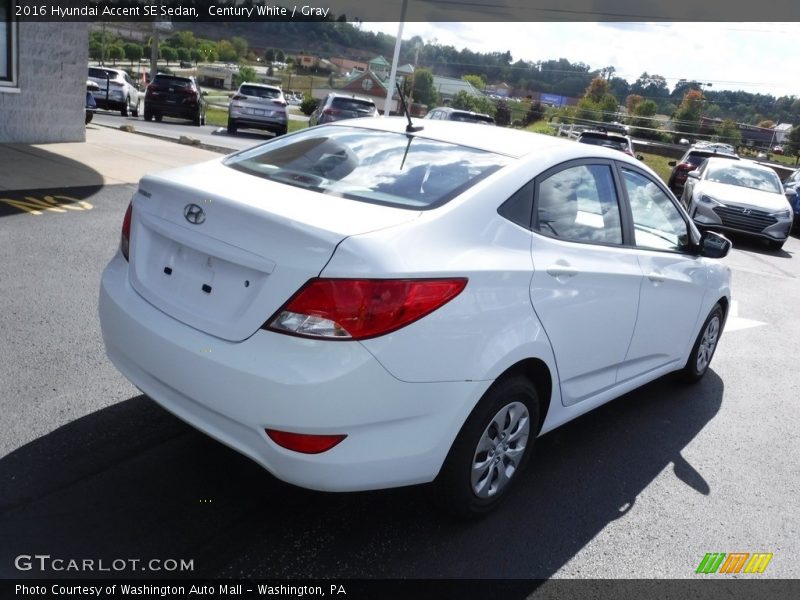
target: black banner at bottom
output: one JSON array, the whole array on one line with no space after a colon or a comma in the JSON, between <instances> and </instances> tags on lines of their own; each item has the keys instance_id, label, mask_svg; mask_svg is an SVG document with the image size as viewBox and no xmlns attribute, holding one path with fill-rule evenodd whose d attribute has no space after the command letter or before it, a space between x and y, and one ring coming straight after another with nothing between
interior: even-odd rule
<instances>
[{"instance_id":1,"label":"black banner at bottom","mask_svg":"<svg viewBox=\"0 0 800 600\"><path fill-rule=\"evenodd\" d=\"M43 598L62 599L94 598L107 599L196 598L252 600L259 599L282 600L302 598L319 598L357 600L470 600L559 600L564 599L601 600L795 600L800 597L800 580L745 579L716 577L687 580L572 580L562 579L540 580L411 580L349 580L345 579L317 580L105 580L3 580L0 584L0 598Z\"/></svg>"}]
</instances>

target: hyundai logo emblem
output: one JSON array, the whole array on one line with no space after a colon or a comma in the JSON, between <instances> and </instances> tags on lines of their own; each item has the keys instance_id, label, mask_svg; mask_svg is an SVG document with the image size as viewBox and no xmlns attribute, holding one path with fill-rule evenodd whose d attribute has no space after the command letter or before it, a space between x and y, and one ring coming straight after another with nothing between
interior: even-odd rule
<instances>
[{"instance_id":1,"label":"hyundai logo emblem","mask_svg":"<svg viewBox=\"0 0 800 600\"><path fill-rule=\"evenodd\" d=\"M197 225L201 224L205 221L206 215L202 208L196 204L192 203L185 206L184 211L184 216L188 222Z\"/></svg>"},{"instance_id":2,"label":"hyundai logo emblem","mask_svg":"<svg viewBox=\"0 0 800 600\"><path fill-rule=\"evenodd\" d=\"M742 212L743 215L750 215L752 212L752 210L750 209L743 209Z\"/></svg>"}]
</instances>

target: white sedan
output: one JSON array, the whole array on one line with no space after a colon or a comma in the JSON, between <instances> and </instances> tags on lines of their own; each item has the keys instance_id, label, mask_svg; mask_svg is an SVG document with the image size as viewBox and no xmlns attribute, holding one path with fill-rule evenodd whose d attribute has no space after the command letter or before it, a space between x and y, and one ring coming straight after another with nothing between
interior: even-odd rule
<instances>
[{"instance_id":1,"label":"white sedan","mask_svg":"<svg viewBox=\"0 0 800 600\"><path fill-rule=\"evenodd\" d=\"M408 130L404 118L350 120L308 129L208 163L143 177L124 218L120 248L102 275L99 312L107 354L121 372L151 398L188 423L256 461L275 476L299 486L328 491L364 490L433 482L434 499L459 515L479 515L491 510L521 476L537 437L659 376L678 371L686 381L698 381L708 370L730 305L729 270L719 260L731 246L720 234L700 233L657 176L638 160L612 150L504 128L484 128L477 137L473 125L447 121L423 121Z\"/></svg>"},{"instance_id":2,"label":"white sedan","mask_svg":"<svg viewBox=\"0 0 800 600\"><path fill-rule=\"evenodd\" d=\"M700 227L747 234L765 240L771 249L780 250L788 237L793 225L793 210L785 195L782 183L773 169L748 161L734 161L713 157L708 159L696 170L689 173L683 191L682 199L695 223Z\"/></svg>"}]
</instances>

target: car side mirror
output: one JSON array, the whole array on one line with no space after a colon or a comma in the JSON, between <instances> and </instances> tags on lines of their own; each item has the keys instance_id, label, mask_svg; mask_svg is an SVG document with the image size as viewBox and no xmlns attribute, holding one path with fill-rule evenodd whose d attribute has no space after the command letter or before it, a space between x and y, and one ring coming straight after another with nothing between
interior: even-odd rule
<instances>
[{"instance_id":1,"label":"car side mirror","mask_svg":"<svg viewBox=\"0 0 800 600\"><path fill-rule=\"evenodd\" d=\"M687 177L694 179L700 179L700 175L695 171L691 171L687 173Z\"/></svg>"},{"instance_id":2,"label":"car side mirror","mask_svg":"<svg viewBox=\"0 0 800 600\"><path fill-rule=\"evenodd\" d=\"M675 167L677 165L677 161L672 160L674 161L668 161L668 166Z\"/></svg>"},{"instance_id":3,"label":"car side mirror","mask_svg":"<svg viewBox=\"0 0 800 600\"><path fill-rule=\"evenodd\" d=\"M641 154L637 154L636 157L637 160L644 161L644 156Z\"/></svg>"},{"instance_id":4,"label":"car side mirror","mask_svg":"<svg viewBox=\"0 0 800 600\"><path fill-rule=\"evenodd\" d=\"M700 255L705 257L718 259L727 256L732 246L732 242L722 235L712 231L704 231L701 236L700 243Z\"/></svg>"},{"instance_id":5,"label":"car side mirror","mask_svg":"<svg viewBox=\"0 0 800 600\"><path fill-rule=\"evenodd\" d=\"M208 96L208 91L204 90L201 93L202 96Z\"/></svg>"}]
</instances>

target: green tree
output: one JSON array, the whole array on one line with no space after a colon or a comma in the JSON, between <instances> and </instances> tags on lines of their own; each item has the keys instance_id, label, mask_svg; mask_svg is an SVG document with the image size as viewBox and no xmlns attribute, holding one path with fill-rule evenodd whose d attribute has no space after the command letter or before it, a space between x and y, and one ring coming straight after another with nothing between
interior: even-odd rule
<instances>
[{"instance_id":1,"label":"green tree","mask_svg":"<svg viewBox=\"0 0 800 600\"><path fill-rule=\"evenodd\" d=\"M240 36L235 36L231 38L231 43L235 50L237 55L237 58L240 59L244 58L247 54L248 49L249 45L246 39Z\"/></svg>"},{"instance_id":2,"label":"green tree","mask_svg":"<svg viewBox=\"0 0 800 600\"><path fill-rule=\"evenodd\" d=\"M725 119L722 123L715 128L715 134L719 142L727 143L737 147L741 144L742 136L737 124L732 119Z\"/></svg>"},{"instance_id":3,"label":"green tree","mask_svg":"<svg viewBox=\"0 0 800 600\"><path fill-rule=\"evenodd\" d=\"M438 105L438 93L434 88L434 81L432 71L421 68L416 70L414 78L414 90L413 97L415 102L432 107Z\"/></svg>"},{"instance_id":4,"label":"green tree","mask_svg":"<svg viewBox=\"0 0 800 600\"><path fill-rule=\"evenodd\" d=\"M219 60L219 56L216 44L208 40L204 40L198 44L198 51L200 55L202 60L206 62L215 62Z\"/></svg>"},{"instance_id":5,"label":"green tree","mask_svg":"<svg viewBox=\"0 0 800 600\"><path fill-rule=\"evenodd\" d=\"M94 60L101 60L103 53L103 47L101 42L97 40L91 40L89 43L89 57Z\"/></svg>"},{"instance_id":6,"label":"green tree","mask_svg":"<svg viewBox=\"0 0 800 600\"><path fill-rule=\"evenodd\" d=\"M106 48L106 56L113 61L113 64L116 65L116 60L120 60L125 57L125 53L122 46L118 44L114 44Z\"/></svg>"},{"instance_id":7,"label":"green tree","mask_svg":"<svg viewBox=\"0 0 800 600\"><path fill-rule=\"evenodd\" d=\"M793 128L789 133L787 137L789 144L789 148L796 156L800 156L800 125Z\"/></svg>"},{"instance_id":8,"label":"green tree","mask_svg":"<svg viewBox=\"0 0 800 600\"><path fill-rule=\"evenodd\" d=\"M468 82L474 87L479 90L484 90L486 85L486 81L482 75L471 75L462 75L461 79Z\"/></svg>"},{"instance_id":9,"label":"green tree","mask_svg":"<svg viewBox=\"0 0 800 600\"><path fill-rule=\"evenodd\" d=\"M161 48L161 52L162 58L166 61L167 65L176 60L178 55L176 49L170 46L165 46Z\"/></svg>"},{"instance_id":10,"label":"green tree","mask_svg":"<svg viewBox=\"0 0 800 600\"><path fill-rule=\"evenodd\" d=\"M252 67L248 66L242 66L233 76L233 82L234 86L238 88L242 83L249 82L257 82L257 73Z\"/></svg>"},{"instance_id":11,"label":"green tree","mask_svg":"<svg viewBox=\"0 0 800 600\"><path fill-rule=\"evenodd\" d=\"M285 54L282 49L277 49L275 52L275 61L280 62L289 62Z\"/></svg>"},{"instance_id":12,"label":"green tree","mask_svg":"<svg viewBox=\"0 0 800 600\"><path fill-rule=\"evenodd\" d=\"M271 48L270 48L266 50L264 58L266 63L270 64L274 62L275 62L275 50Z\"/></svg>"},{"instance_id":13,"label":"green tree","mask_svg":"<svg viewBox=\"0 0 800 600\"><path fill-rule=\"evenodd\" d=\"M230 41L226 40L220 40L216 45L219 60L226 62L238 62L238 55L236 49Z\"/></svg>"},{"instance_id":14,"label":"green tree","mask_svg":"<svg viewBox=\"0 0 800 600\"><path fill-rule=\"evenodd\" d=\"M135 61L139 61L142 57L142 48L139 44L129 43L125 43L123 47L125 58L129 60L132 65Z\"/></svg>"},{"instance_id":15,"label":"green tree","mask_svg":"<svg viewBox=\"0 0 800 600\"><path fill-rule=\"evenodd\" d=\"M304 94L303 99L299 107L301 112L305 115L309 116L313 113L317 106L318 102L312 96L308 94Z\"/></svg>"},{"instance_id":16,"label":"green tree","mask_svg":"<svg viewBox=\"0 0 800 600\"><path fill-rule=\"evenodd\" d=\"M190 59L196 64L200 61L205 59L203 54L199 49L195 48L190 51Z\"/></svg>"},{"instance_id":17,"label":"green tree","mask_svg":"<svg viewBox=\"0 0 800 600\"><path fill-rule=\"evenodd\" d=\"M653 139L660 139L660 135L658 131L650 131L653 129L658 129L658 122L653 119L657 112L657 105L655 101L650 99L644 100L635 105L633 116L629 119L629 123L632 127L631 134L635 136Z\"/></svg>"},{"instance_id":18,"label":"green tree","mask_svg":"<svg viewBox=\"0 0 800 600\"><path fill-rule=\"evenodd\" d=\"M192 53L190 49L182 47L176 49L178 60L182 62L187 62L192 60Z\"/></svg>"},{"instance_id":19,"label":"green tree","mask_svg":"<svg viewBox=\"0 0 800 600\"><path fill-rule=\"evenodd\" d=\"M692 135L696 134L699 128L699 123L705 99L701 91L693 89L686 92L680 105L673 115L673 120L675 131L680 134L687 134Z\"/></svg>"}]
</instances>

